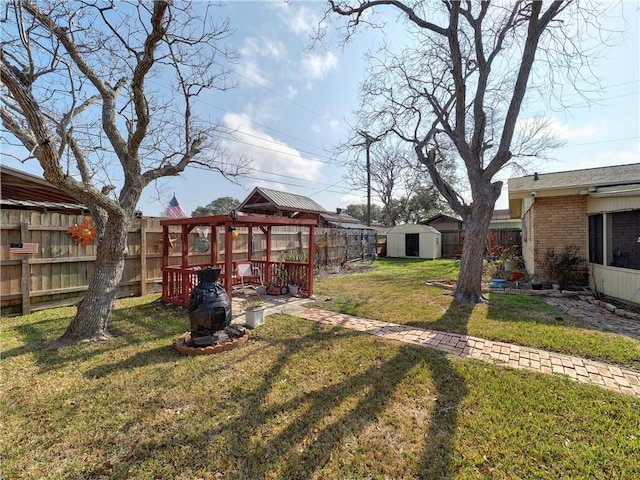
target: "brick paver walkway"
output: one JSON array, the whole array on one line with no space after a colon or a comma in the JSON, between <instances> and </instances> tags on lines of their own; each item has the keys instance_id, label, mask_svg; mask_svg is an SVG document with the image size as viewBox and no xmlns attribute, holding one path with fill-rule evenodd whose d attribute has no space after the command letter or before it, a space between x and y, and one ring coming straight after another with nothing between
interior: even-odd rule
<instances>
[{"instance_id":1,"label":"brick paver walkway","mask_svg":"<svg viewBox=\"0 0 640 480\"><path fill-rule=\"evenodd\" d=\"M578 382L592 384L627 395L640 397L640 372L634 371L595 361L502 342L492 341L476 337L424 329L381 321L360 318L328 311L315 309L298 309L293 315L325 324L338 326L423 347L435 348L463 358L469 357L492 363L503 364L511 367L536 371L544 373L564 375Z\"/></svg>"}]
</instances>

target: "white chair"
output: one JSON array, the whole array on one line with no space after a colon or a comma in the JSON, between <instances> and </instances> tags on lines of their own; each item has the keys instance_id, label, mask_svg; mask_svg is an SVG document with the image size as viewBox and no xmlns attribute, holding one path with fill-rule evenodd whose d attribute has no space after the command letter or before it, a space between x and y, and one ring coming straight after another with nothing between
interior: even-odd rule
<instances>
[{"instance_id":1,"label":"white chair","mask_svg":"<svg viewBox=\"0 0 640 480\"><path fill-rule=\"evenodd\" d=\"M241 288L244 290L245 286L245 282L250 283L259 283L260 286L264 286L261 271L257 267L253 267L250 262L239 262L236 264L236 268L234 272L234 282L240 281Z\"/></svg>"}]
</instances>

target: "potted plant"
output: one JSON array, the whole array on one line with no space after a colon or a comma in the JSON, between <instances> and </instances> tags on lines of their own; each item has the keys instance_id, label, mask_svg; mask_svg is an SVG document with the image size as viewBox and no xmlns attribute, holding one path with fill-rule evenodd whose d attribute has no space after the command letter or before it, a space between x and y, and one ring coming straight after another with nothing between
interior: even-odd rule
<instances>
[{"instance_id":1,"label":"potted plant","mask_svg":"<svg viewBox=\"0 0 640 480\"><path fill-rule=\"evenodd\" d=\"M288 290L291 295L297 295L299 291L299 287L304 284L305 278L305 271L302 265L297 265L290 263L284 265L286 278L288 285ZM283 262L290 262L301 263L306 262L306 257L303 253L297 252L289 253L283 256Z\"/></svg>"},{"instance_id":2,"label":"potted plant","mask_svg":"<svg viewBox=\"0 0 640 480\"><path fill-rule=\"evenodd\" d=\"M264 324L264 315L266 308L265 302L258 296L247 299L242 304L242 306L245 311L245 326L251 328L255 328Z\"/></svg>"},{"instance_id":3,"label":"potted plant","mask_svg":"<svg viewBox=\"0 0 640 480\"><path fill-rule=\"evenodd\" d=\"M510 258L513 263L513 267L510 273L511 279L514 281L518 281L523 279L526 275L525 263L523 258L519 255L515 255Z\"/></svg>"},{"instance_id":4,"label":"potted plant","mask_svg":"<svg viewBox=\"0 0 640 480\"><path fill-rule=\"evenodd\" d=\"M514 281L518 281L524 278L526 274L524 272L517 270L515 270L511 272L511 279Z\"/></svg>"}]
</instances>

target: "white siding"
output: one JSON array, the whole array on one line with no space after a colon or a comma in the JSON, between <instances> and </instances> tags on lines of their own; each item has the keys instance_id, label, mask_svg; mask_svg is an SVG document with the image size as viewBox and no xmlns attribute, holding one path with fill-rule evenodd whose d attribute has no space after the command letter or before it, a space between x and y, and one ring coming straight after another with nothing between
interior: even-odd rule
<instances>
[{"instance_id":1,"label":"white siding","mask_svg":"<svg viewBox=\"0 0 640 480\"><path fill-rule=\"evenodd\" d=\"M591 289L605 295L635 303L640 303L640 271L636 270L618 268L596 264L589 264L589 268L592 274L590 277L590 285Z\"/></svg>"},{"instance_id":2,"label":"white siding","mask_svg":"<svg viewBox=\"0 0 640 480\"><path fill-rule=\"evenodd\" d=\"M587 213L590 214L605 212L612 212L619 211L640 209L640 196L610 197L597 198L590 196L587 201Z\"/></svg>"}]
</instances>

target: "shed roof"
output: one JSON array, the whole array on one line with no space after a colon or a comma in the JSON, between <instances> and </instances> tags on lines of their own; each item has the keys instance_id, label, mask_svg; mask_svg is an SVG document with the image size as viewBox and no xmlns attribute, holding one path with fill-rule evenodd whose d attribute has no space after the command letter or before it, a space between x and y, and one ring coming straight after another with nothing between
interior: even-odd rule
<instances>
[{"instance_id":1,"label":"shed roof","mask_svg":"<svg viewBox=\"0 0 640 480\"><path fill-rule=\"evenodd\" d=\"M400 225L396 225L389 230L388 234L399 233L429 233L440 236L442 234L438 230L431 226L419 224L404 224Z\"/></svg>"},{"instance_id":2,"label":"shed roof","mask_svg":"<svg viewBox=\"0 0 640 480\"><path fill-rule=\"evenodd\" d=\"M292 214L296 212L314 212L323 213L327 211L324 208L310 198L300 195L270 189L262 187L256 187L240 205L238 210L248 213L280 213L284 212Z\"/></svg>"},{"instance_id":3,"label":"shed roof","mask_svg":"<svg viewBox=\"0 0 640 480\"><path fill-rule=\"evenodd\" d=\"M420 223L427 225L436 221L447 222L460 222L464 221L456 214L451 214L439 213L427 219Z\"/></svg>"}]
</instances>

